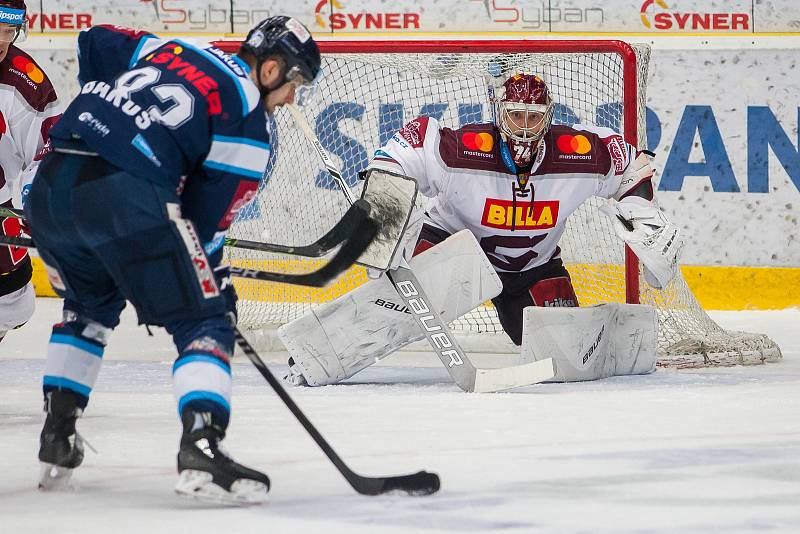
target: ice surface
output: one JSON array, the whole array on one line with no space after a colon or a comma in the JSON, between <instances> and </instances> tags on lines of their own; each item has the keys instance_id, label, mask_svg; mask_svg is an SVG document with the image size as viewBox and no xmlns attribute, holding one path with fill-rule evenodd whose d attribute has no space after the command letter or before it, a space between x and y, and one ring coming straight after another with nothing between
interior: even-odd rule
<instances>
[{"instance_id":1,"label":"ice surface","mask_svg":"<svg viewBox=\"0 0 800 534\"><path fill-rule=\"evenodd\" d=\"M800 311L713 313L713 317L725 327L768 333L783 347L784 362L762 366L683 371L661 370L647 377L619 377L591 383L534 386L506 394L463 394L428 355L397 355L360 374L346 385L290 390L300 406L349 465L364 475L400 474L424 468L441 474L442 492L432 497L366 497L355 494L252 367L242 361L234 364L234 411L226 448L240 461L264 469L274 481L269 504L249 509L210 507L178 498L172 493L179 428L168 377L173 353L168 336L159 330L150 338L129 312L110 343L104 368L79 429L96 449L74 475L74 492L45 494L36 491L38 434L42 423L40 384L49 327L59 316L56 300L40 299L36 318L22 330L11 332L0 347L0 533L218 533L551 532L690 532L766 530L800 533ZM282 372L281 355L270 355L271 369Z\"/></svg>"}]
</instances>

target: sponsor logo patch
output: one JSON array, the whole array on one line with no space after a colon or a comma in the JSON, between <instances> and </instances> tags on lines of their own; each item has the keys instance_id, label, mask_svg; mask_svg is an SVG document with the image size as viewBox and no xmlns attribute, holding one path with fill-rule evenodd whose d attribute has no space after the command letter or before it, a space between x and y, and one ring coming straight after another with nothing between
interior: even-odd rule
<instances>
[{"instance_id":1,"label":"sponsor logo patch","mask_svg":"<svg viewBox=\"0 0 800 534\"><path fill-rule=\"evenodd\" d=\"M36 66L37 65L30 60L22 56L17 56L13 58L12 63L14 69L11 70L23 75L36 84L42 83L44 80L44 72Z\"/></svg>"},{"instance_id":2,"label":"sponsor logo patch","mask_svg":"<svg viewBox=\"0 0 800 534\"><path fill-rule=\"evenodd\" d=\"M149 159L152 163L158 167L161 167L162 165L160 161L156 156L150 145L147 142L141 134L137 134L133 139L131 143L133 146Z\"/></svg>"},{"instance_id":3,"label":"sponsor logo patch","mask_svg":"<svg viewBox=\"0 0 800 534\"><path fill-rule=\"evenodd\" d=\"M209 115L219 115L222 110L221 99L218 91L219 85L213 78L184 58L180 57L185 48L175 43L168 43L162 49L147 56L145 60L151 63L165 66L166 70L175 72L180 77L186 80L204 96L207 102ZM210 53L219 52L218 56L232 70L231 64L237 68L243 73L243 71L234 60L218 49L206 48Z\"/></svg>"},{"instance_id":4,"label":"sponsor logo patch","mask_svg":"<svg viewBox=\"0 0 800 534\"><path fill-rule=\"evenodd\" d=\"M480 151L486 153L491 152L494 146L494 139L491 133L483 132L467 132L462 135L461 141L466 149L473 151Z\"/></svg>"},{"instance_id":5,"label":"sponsor logo patch","mask_svg":"<svg viewBox=\"0 0 800 534\"><path fill-rule=\"evenodd\" d=\"M20 25L24 23L25 19L25 10L19 9L4 6L0 8L0 23L15 25Z\"/></svg>"},{"instance_id":6,"label":"sponsor logo patch","mask_svg":"<svg viewBox=\"0 0 800 534\"><path fill-rule=\"evenodd\" d=\"M242 180L239 185L234 194L225 216L220 222L219 229L227 229L233 222L241 210L257 195L259 182L251 180Z\"/></svg>"},{"instance_id":7,"label":"sponsor logo patch","mask_svg":"<svg viewBox=\"0 0 800 534\"><path fill-rule=\"evenodd\" d=\"M477 159L490 161L495 159L496 155L493 151L495 143L493 135L487 132L466 132L460 137L459 150L460 156L470 159Z\"/></svg>"},{"instance_id":8,"label":"sponsor logo patch","mask_svg":"<svg viewBox=\"0 0 800 534\"><path fill-rule=\"evenodd\" d=\"M624 141L621 136L616 135L609 138L606 141L610 156L615 168L615 174L619 175L624 172L625 164L625 155L626 153Z\"/></svg>"},{"instance_id":9,"label":"sponsor logo patch","mask_svg":"<svg viewBox=\"0 0 800 534\"><path fill-rule=\"evenodd\" d=\"M486 198L485 204L481 222L482 226L501 229L548 229L554 227L558 219L559 201L555 200L540 200L534 201L532 210L529 203L514 203L508 200Z\"/></svg>"},{"instance_id":10,"label":"sponsor logo patch","mask_svg":"<svg viewBox=\"0 0 800 534\"><path fill-rule=\"evenodd\" d=\"M556 145L560 152L556 157L560 159L573 160L590 160L592 156L591 152L593 148L588 138L582 134L574 135L565 135L558 136L556 141Z\"/></svg>"},{"instance_id":11,"label":"sponsor logo patch","mask_svg":"<svg viewBox=\"0 0 800 534\"><path fill-rule=\"evenodd\" d=\"M285 24L287 28L296 36L301 43L305 43L311 38L311 34L309 32L300 22L293 18L290 18Z\"/></svg>"},{"instance_id":12,"label":"sponsor logo patch","mask_svg":"<svg viewBox=\"0 0 800 534\"><path fill-rule=\"evenodd\" d=\"M78 120L90 126L96 133L102 137L107 136L110 132L110 128L104 123L97 119L89 112L84 112L79 115Z\"/></svg>"},{"instance_id":13,"label":"sponsor logo patch","mask_svg":"<svg viewBox=\"0 0 800 534\"><path fill-rule=\"evenodd\" d=\"M422 118L420 119L416 119L408 123L399 131L399 135L409 143L410 143L413 148L419 148L423 146L423 143L427 126L427 118Z\"/></svg>"}]
</instances>

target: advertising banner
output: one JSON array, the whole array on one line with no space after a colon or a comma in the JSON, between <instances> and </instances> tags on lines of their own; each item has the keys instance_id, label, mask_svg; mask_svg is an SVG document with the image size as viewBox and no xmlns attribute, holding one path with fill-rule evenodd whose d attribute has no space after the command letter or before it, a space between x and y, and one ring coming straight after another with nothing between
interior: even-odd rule
<instances>
[{"instance_id":1,"label":"advertising banner","mask_svg":"<svg viewBox=\"0 0 800 534\"><path fill-rule=\"evenodd\" d=\"M797 50L726 50L688 51L655 50L651 59L648 89L648 146L655 151L658 182L657 193L662 205L675 221L680 221L689 237L685 255L688 263L735 265L800 266L800 135L800 74L797 70Z\"/></svg>"},{"instance_id":2,"label":"advertising banner","mask_svg":"<svg viewBox=\"0 0 800 534\"><path fill-rule=\"evenodd\" d=\"M429 0L301 0L290 2L274 0L120 0L106 3L93 0L43 0L29 3L28 17L31 31L45 33L74 32L94 24L110 23L164 32L243 34L259 20L274 14L290 15L307 24L315 33L342 34L389 34L406 36L417 34L481 32L580 33L649 33L655 35L686 34L743 34L757 32L800 32L800 5L794 0L768 0L756 2L748 0L635 0L609 2L598 0Z\"/></svg>"},{"instance_id":3,"label":"advertising banner","mask_svg":"<svg viewBox=\"0 0 800 534\"><path fill-rule=\"evenodd\" d=\"M313 2L306 0L290 3L273 0L225 0L221 1L207 0L117 0L108 3L91 0L42 0L40 11L38 5L29 7L28 20L32 32L54 33L73 32L89 27L94 24L114 24L164 33L192 33L221 35L235 33L245 33L259 21L271 15L280 14L292 16L308 25L313 22Z\"/></svg>"}]
</instances>

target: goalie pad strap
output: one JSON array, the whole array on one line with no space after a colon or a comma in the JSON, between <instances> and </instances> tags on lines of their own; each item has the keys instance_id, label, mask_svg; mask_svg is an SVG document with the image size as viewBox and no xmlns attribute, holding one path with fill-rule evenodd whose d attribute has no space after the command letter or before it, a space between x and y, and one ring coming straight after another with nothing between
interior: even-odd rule
<instances>
[{"instance_id":1,"label":"goalie pad strap","mask_svg":"<svg viewBox=\"0 0 800 534\"><path fill-rule=\"evenodd\" d=\"M548 358L554 359L556 372L553 380L566 382L592 380L618 375L646 374L655 370L657 347L657 316L654 308L646 305L608 303L584 308L549 308L529 307L524 310L524 331L521 355L522 362L538 361Z\"/></svg>"}]
</instances>

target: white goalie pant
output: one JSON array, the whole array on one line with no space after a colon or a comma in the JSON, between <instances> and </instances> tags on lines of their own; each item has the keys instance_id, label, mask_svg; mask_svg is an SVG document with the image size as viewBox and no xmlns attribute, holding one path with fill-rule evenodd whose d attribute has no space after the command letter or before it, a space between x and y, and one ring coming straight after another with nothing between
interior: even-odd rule
<instances>
[{"instance_id":1,"label":"white goalie pant","mask_svg":"<svg viewBox=\"0 0 800 534\"><path fill-rule=\"evenodd\" d=\"M555 366L555 377L550 381L567 382L594 380L619 375L647 374L655 370L657 351L658 325L656 310L646 305L607 303L583 308L562 308L528 307L523 310L523 337L521 351L521 361L526 362L552 358Z\"/></svg>"},{"instance_id":2,"label":"white goalie pant","mask_svg":"<svg viewBox=\"0 0 800 534\"><path fill-rule=\"evenodd\" d=\"M280 327L277 332L295 364L294 372L300 371L308 385L315 386L333 384L347 378L407 344L424 338L424 334L405 307L388 277L384 274L335 300L316 307L302 317ZM501 293L502 283L471 232L464 230L411 259L408 263L428 295L431 307L439 313L446 324Z\"/></svg>"},{"instance_id":3,"label":"white goalie pant","mask_svg":"<svg viewBox=\"0 0 800 534\"><path fill-rule=\"evenodd\" d=\"M35 306L35 292L32 283L28 282L23 288L0 297L0 338L5 331L11 330L20 326L27 322L32 317Z\"/></svg>"}]
</instances>

